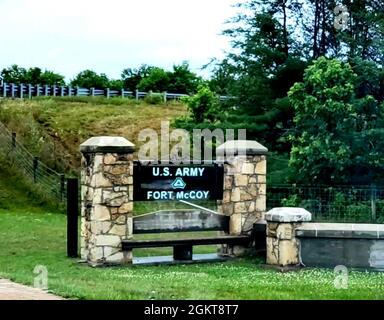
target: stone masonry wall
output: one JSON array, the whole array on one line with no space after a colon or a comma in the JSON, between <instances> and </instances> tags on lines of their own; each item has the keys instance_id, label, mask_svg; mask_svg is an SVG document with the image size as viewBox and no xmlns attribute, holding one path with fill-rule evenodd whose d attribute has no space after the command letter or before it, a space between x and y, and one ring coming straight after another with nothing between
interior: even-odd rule
<instances>
[{"instance_id":1,"label":"stone masonry wall","mask_svg":"<svg viewBox=\"0 0 384 320\"><path fill-rule=\"evenodd\" d=\"M252 231L254 222L264 218L266 208L266 155L249 155L247 156L236 156L228 161L224 166L224 190L223 200L218 202L218 212L230 216L230 234L235 235L248 234ZM240 255L245 251L241 248L229 248L223 245L222 253Z\"/></svg>"},{"instance_id":2,"label":"stone masonry wall","mask_svg":"<svg viewBox=\"0 0 384 320\"><path fill-rule=\"evenodd\" d=\"M81 257L92 265L117 264L131 263L132 259L132 252L127 252L123 253L121 250L121 240L132 238L133 184L133 154L101 153L83 153L82 162L81 188L82 192L81 197L82 203L81 214L82 224L81 237Z\"/></svg>"}]
</instances>

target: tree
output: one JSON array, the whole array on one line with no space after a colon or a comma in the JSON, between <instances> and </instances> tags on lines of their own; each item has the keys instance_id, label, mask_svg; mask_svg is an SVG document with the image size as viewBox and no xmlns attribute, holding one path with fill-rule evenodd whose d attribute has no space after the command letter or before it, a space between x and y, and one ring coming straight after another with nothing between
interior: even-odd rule
<instances>
[{"instance_id":1,"label":"tree","mask_svg":"<svg viewBox=\"0 0 384 320\"><path fill-rule=\"evenodd\" d=\"M153 67L149 72L147 76L141 79L140 83L138 84L138 88L143 91L163 92L167 91L170 85L170 79L168 71L167 73L164 69L157 67Z\"/></svg>"},{"instance_id":2,"label":"tree","mask_svg":"<svg viewBox=\"0 0 384 320\"><path fill-rule=\"evenodd\" d=\"M154 67L143 64L137 69L128 68L123 70L121 76L121 80L122 78L124 88L126 88L133 92L137 89L138 89L140 81L149 75L151 71Z\"/></svg>"},{"instance_id":3,"label":"tree","mask_svg":"<svg viewBox=\"0 0 384 320\"><path fill-rule=\"evenodd\" d=\"M251 138L256 138L271 149L288 150L290 145L282 141L282 137L292 124L292 114L288 99L283 100L294 81L301 81L307 63L301 59L302 49L301 43L293 38L295 27L289 24L300 6L298 1L266 1L252 0L239 5L243 9L243 13L235 17L230 28L223 32L231 38L234 51L229 53L225 59L215 66L211 84L211 88L216 88L234 98L226 103L225 109L228 113L228 117L225 122L247 129L247 135Z\"/></svg>"},{"instance_id":4,"label":"tree","mask_svg":"<svg viewBox=\"0 0 384 320\"><path fill-rule=\"evenodd\" d=\"M31 79L29 83L33 84L50 85L63 85L65 84L64 80L64 76L61 75L53 72L51 71L45 71L41 73L38 79L33 79L31 73L30 78Z\"/></svg>"},{"instance_id":5,"label":"tree","mask_svg":"<svg viewBox=\"0 0 384 320\"><path fill-rule=\"evenodd\" d=\"M194 73L189 70L189 64L186 62L184 62L180 65L173 65L173 72L168 72L169 78L169 86L167 90L172 93L187 94L191 94L196 93L198 86L202 80Z\"/></svg>"},{"instance_id":6,"label":"tree","mask_svg":"<svg viewBox=\"0 0 384 320\"><path fill-rule=\"evenodd\" d=\"M36 67L28 69L28 70L17 65L13 65L8 68L4 68L1 73L1 75L4 79L5 82L18 84L47 85L63 85L65 84L64 80L64 76L61 75L52 71L46 70L43 72L40 68Z\"/></svg>"},{"instance_id":7,"label":"tree","mask_svg":"<svg viewBox=\"0 0 384 320\"><path fill-rule=\"evenodd\" d=\"M76 86L84 88L91 88L104 89L109 87L109 80L107 76L103 73L100 74L100 75L95 72L91 70L84 70L77 74L75 78L69 83L73 86Z\"/></svg>"},{"instance_id":8,"label":"tree","mask_svg":"<svg viewBox=\"0 0 384 320\"><path fill-rule=\"evenodd\" d=\"M306 69L303 82L294 84L289 93L289 99L294 107L295 115L294 120L295 126L290 137L292 144L290 164L295 172L296 182L334 184L359 183L368 183L382 175L384 161L383 146L379 135L383 133L382 127L384 123L384 105L380 105L371 95L360 99L355 97L355 88L358 78L348 63L343 63L335 59L331 60L321 57Z\"/></svg>"},{"instance_id":9,"label":"tree","mask_svg":"<svg viewBox=\"0 0 384 320\"><path fill-rule=\"evenodd\" d=\"M183 100L187 105L188 108L191 113L194 122L197 123L210 122L215 121L218 111L219 104L219 100L216 94L211 91L208 86L204 85L200 85L196 94L192 96L186 97Z\"/></svg>"}]
</instances>

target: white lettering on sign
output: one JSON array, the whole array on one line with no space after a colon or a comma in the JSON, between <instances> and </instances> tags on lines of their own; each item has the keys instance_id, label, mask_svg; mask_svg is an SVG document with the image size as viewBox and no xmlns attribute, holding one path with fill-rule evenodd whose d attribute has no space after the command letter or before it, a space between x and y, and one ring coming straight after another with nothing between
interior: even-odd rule
<instances>
[{"instance_id":1,"label":"white lettering on sign","mask_svg":"<svg viewBox=\"0 0 384 320\"><path fill-rule=\"evenodd\" d=\"M208 199L209 195L209 191L193 191L187 192L181 191L176 194L176 199L179 200L203 200Z\"/></svg>"},{"instance_id":2,"label":"white lettering on sign","mask_svg":"<svg viewBox=\"0 0 384 320\"><path fill-rule=\"evenodd\" d=\"M205 169L206 168L191 168L186 167L182 168L178 168L176 172L176 176L187 177L202 177L204 173Z\"/></svg>"},{"instance_id":3,"label":"white lettering on sign","mask_svg":"<svg viewBox=\"0 0 384 320\"><path fill-rule=\"evenodd\" d=\"M147 194L147 199L150 200L172 200L173 198L173 191L148 191Z\"/></svg>"},{"instance_id":4,"label":"white lettering on sign","mask_svg":"<svg viewBox=\"0 0 384 320\"><path fill-rule=\"evenodd\" d=\"M152 170L152 175L157 177L158 176L162 176L169 177L170 175L170 168L168 167L164 167L161 171L159 167L154 167Z\"/></svg>"},{"instance_id":5,"label":"white lettering on sign","mask_svg":"<svg viewBox=\"0 0 384 320\"><path fill-rule=\"evenodd\" d=\"M147 194L147 200L174 200L175 198L178 200L205 200L209 199L209 191L187 191L189 192L181 191L177 192L175 196L175 191L148 191Z\"/></svg>"}]
</instances>

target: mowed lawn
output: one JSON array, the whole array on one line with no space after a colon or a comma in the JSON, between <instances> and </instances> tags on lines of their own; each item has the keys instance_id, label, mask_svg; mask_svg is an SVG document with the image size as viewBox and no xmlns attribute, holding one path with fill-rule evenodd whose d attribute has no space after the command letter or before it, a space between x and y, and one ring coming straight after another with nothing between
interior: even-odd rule
<instances>
[{"instance_id":1,"label":"mowed lawn","mask_svg":"<svg viewBox=\"0 0 384 320\"><path fill-rule=\"evenodd\" d=\"M49 290L54 293L72 299L384 299L384 273L351 272L349 276L349 289L340 291L334 287L334 274L332 270L324 270L308 269L297 272L283 273L264 268L256 259L243 259L222 263L179 266L94 268L81 264L75 259L66 259L66 246L65 215L58 213L50 213L31 208L30 212L18 209L0 209L0 276L32 286L36 275L33 271L36 266L43 265L48 269Z\"/></svg>"}]
</instances>

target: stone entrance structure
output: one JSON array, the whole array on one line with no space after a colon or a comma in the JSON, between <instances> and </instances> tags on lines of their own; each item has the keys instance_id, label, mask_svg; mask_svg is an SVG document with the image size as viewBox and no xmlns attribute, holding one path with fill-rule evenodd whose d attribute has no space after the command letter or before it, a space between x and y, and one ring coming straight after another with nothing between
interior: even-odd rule
<instances>
[{"instance_id":1,"label":"stone entrance structure","mask_svg":"<svg viewBox=\"0 0 384 320\"><path fill-rule=\"evenodd\" d=\"M123 137L95 137L88 140L79 147L82 155L81 190L81 258L93 266L108 265L123 265L132 263L132 251L122 251L122 241L133 239L133 210L134 156L135 146ZM223 200L218 201L219 213L230 216L229 225L229 235L250 235L254 223L263 218L266 210L266 159L267 149L254 141L229 141L217 149L218 161L224 162L224 181ZM227 246L220 252L225 255L239 255L244 253L245 247Z\"/></svg>"}]
</instances>

